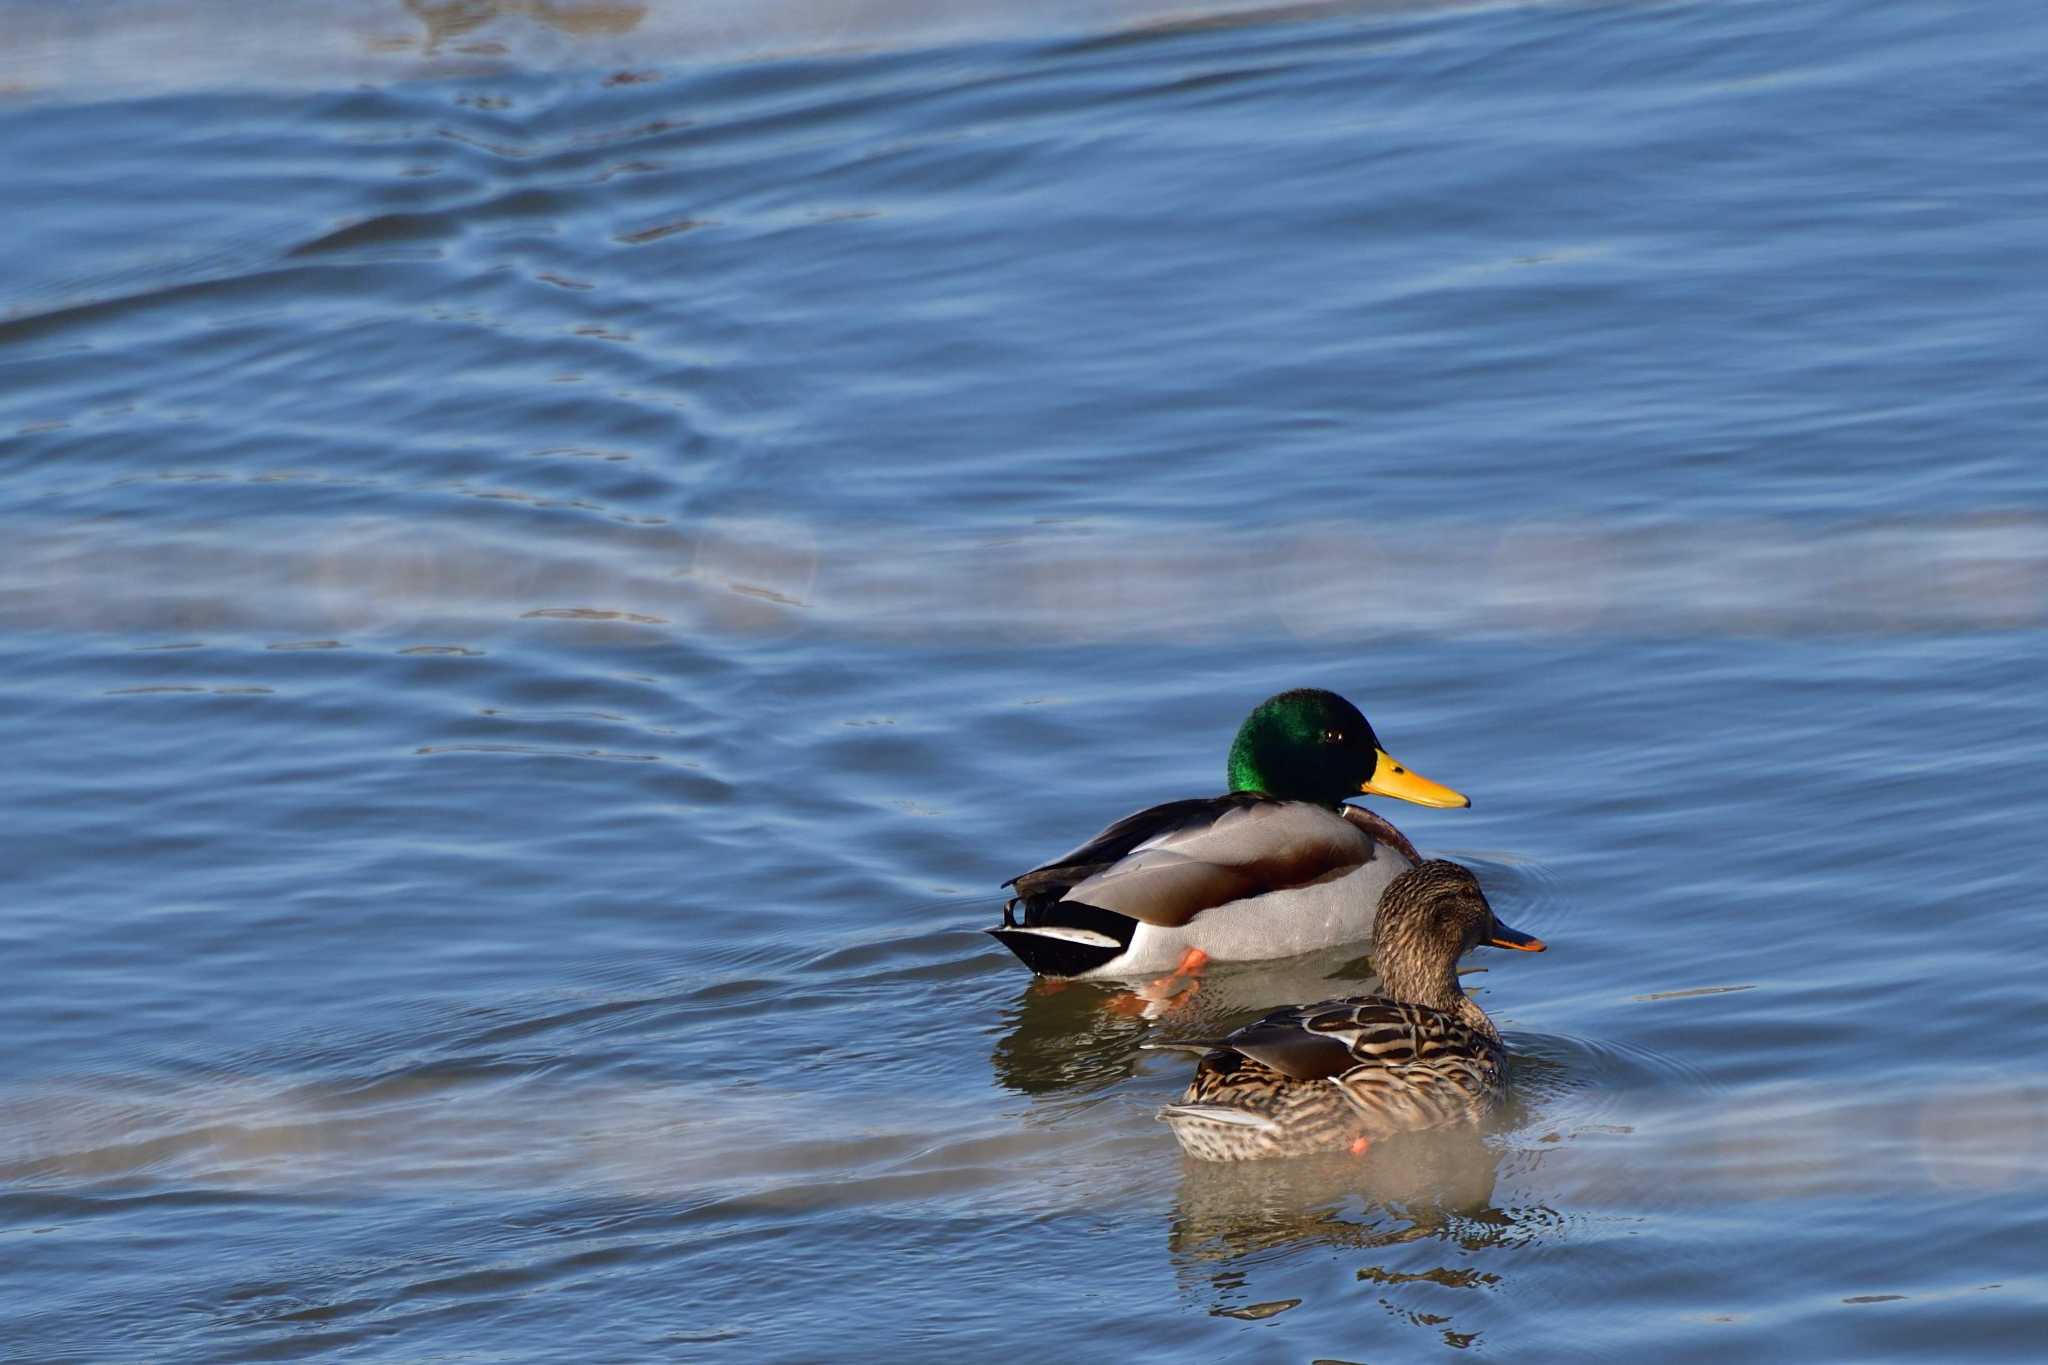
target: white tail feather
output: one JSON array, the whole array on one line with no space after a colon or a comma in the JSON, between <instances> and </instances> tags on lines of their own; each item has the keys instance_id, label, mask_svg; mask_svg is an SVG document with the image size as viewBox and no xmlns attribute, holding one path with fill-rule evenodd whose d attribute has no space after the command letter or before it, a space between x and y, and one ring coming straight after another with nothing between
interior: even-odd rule
<instances>
[{"instance_id":1,"label":"white tail feather","mask_svg":"<svg viewBox=\"0 0 2048 1365\"><path fill-rule=\"evenodd\" d=\"M1121 950L1123 945L1113 937L1099 932L1080 928L1053 926L1018 926L1006 932L1023 933L1087 945Z\"/></svg>"},{"instance_id":2,"label":"white tail feather","mask_svg":"<svg viewBox=\"0 0 2048 1365\"><path fill-rule=\"evenodd\" d=\"M1262 1131L1277 1131L1281 1125L1271 1118L1243 1109L1229 1106L1197 1104L1174 1104L1162 1107L1157 1114L1158 1120L1169 1123L1184 1119L1212 1122L1233 1126L1253 1128Z\"/></svg>"}]
</instances>

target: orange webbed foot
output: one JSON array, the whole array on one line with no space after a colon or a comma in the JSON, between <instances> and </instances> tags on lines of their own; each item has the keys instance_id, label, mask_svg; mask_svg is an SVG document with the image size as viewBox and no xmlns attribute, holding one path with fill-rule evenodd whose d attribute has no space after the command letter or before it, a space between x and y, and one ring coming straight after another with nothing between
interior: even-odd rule
<instances>
[{"instance_id":1,"label":"orange webbed foot","mask_svg":"<svg viewBox=\"0 0 2048 1365\"><path fill-rule=\"evenodd\" d=\"M1136 991L1123 993L1105 1002L1105 1008L1113 1013L1154 1017L1184 1005L1200 988L1199 976L1210 960L1206 952L1196 947L1185 950L1172 972L1151 981Z\"/></svg>"},{"instance_id":2,"label":"orange webbed foot","mask_svg":"<svg viewBox=\"0 0 2048 1365\"><path fill-rule=\"evenodd\" d=\"M1171 973L1152 982L1149 988L1150 993L1160 996L1174 996L1178 987L1191 994L1199 985L1199 976L1209 962L1209 955L1203 950L1191 947L1186 950Z\"/></svg>"}]
</instances>

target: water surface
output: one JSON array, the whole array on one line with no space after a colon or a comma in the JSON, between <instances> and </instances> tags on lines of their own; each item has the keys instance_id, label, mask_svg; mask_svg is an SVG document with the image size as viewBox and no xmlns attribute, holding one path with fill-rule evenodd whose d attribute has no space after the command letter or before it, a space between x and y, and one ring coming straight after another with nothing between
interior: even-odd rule
<instances>
[{"instance_id":1,"label":"water surface","mask_svg":"<svg viewBox=\"0 0 2048 1365\"><path fill-rule=\"evenodd\" d=\"M11 250L0 264L0 708L8 745L0 1137L0 1350L22 1359L954 1360L1028 1344L1071 1359L2015 1359L2042 1340L2047 1013L2032 975L2048 631L2045 87L2037 7L1727 3L1042 10L368 4L297 14L108 4L23 18L0 77ZM1365 1160L1227 1169L1185 1161L1153 1114L1188 1066L1137 1044L1369 982L1353 952L1222 973L1164 1018L1106 1011L1116 987L1036 988L989 939L1002 880L1146 802L1218 789L1230 731L1260 696L1306 683L1350 694L1396 754L1475 797L1471 811L1386 810L1425 849L1466 862L1546 956L1476 955L1471 983L1515 1049L1517 1100L1491 1133L1391 1143Z\"/></svg>"}]
</instances>

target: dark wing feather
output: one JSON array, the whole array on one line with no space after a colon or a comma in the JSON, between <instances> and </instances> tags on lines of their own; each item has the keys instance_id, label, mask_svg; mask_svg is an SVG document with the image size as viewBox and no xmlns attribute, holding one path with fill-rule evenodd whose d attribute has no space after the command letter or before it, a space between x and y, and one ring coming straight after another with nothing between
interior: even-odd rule
<instances>
[{"instance_id":1,"label":"dark wing feather","mask_svg":"<svg viewBox=\"0 0 2048 1365\"><path fill-rule=\"evenodd\" d=\"M1363 827L1317 804L1281 800L1254 793L1234 793L1226 796L1170 803L1130 816L1071 854L1015 879L1026 926L1068 923L1077 904L1161 927L1182 927L1207 908L1341 876L1376 857L1380 846Z\"/></svg>"},{"instance_id":2,"label":"dark wing feather","mask_svg":"<svg viewBox=\"0 0 2048 1365\"><path fill-rule=\"evenodd\" d=\"M1218 1039L1162 1042L1145 1046L1161 1049L1232 1052L1295 1081L1335 1078L1359 1066L1363 1060L1356 1046L1362 1039L1371 1050L1367 1056L1393 1064L1413 1058L1412 1022L1403 1012L1414 1008L1376 997L1358 997L1279 1009Z\"/></svg>"},{"instance_id":3,"label":"dark wing feather","mask_svg":"<svg viewBox=\"0 0 2048 1365\"><path fill-rule=\"evenodd\" d=\"M1425 1006L1398 1002L1381 997L1353 997L1278 1010L1225 1036L1215 1046L1231 1050L1297 1080L1337 1076L1359 1066L1395 1068L1489 1051L1496 1047L1491 1039L1450 1014Z\"/></svg>"},{"instance_id":4,"label":"dark wing feather","mask_svg":"<svg viewBox=\"0 0 2048 1365\"><path fill-rule=\"evenodd\" d=\"M1303 1081L1336 1077L1358 1065L1342 1038L1300 1027L1295 1020L1280 1021L1269 1017L1234 1032L1218 1046L1235 1052L1289 1078Z\"/></svg>"},{"instance_id":5,"label":"dark wing feather","mask_svg":"<svg viewBox=\"0 0 2048 1365\"><path fill-rule=\"evenodd\" d=\"M1020 897L1030 899L1054 892L1054 899L1076 884L1120 861L1140 844L1161 835L1211 821L1226 811L1268 802L1274 799L1259 793L1232 793L1221 796L1185 799L1159 804L1120 819L1074 850L1003 883L1015 888Z\"/></svg>"}]
</instances>

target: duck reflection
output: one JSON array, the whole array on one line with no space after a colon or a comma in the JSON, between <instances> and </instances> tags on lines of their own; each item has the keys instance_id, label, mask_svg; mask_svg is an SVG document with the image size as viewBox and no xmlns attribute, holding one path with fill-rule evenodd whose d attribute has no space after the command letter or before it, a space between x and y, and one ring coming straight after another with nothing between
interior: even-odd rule
<instances>
[{"instance_id":1,"label":"duck reflection","mask_svg":"<svg viewBox=\"0 0 2048 1365\"><path fill-rule=\"evenodd\" d=\"M612 0L479 0L404 0L405 8L428 29L425 50L430 54L442 43L473 32L506 15L524 15L560 31L580 36L615 34L630 31L647 15L645 4Z\"/></svg>"},{"instance_id":2,"label":"duck reflection","mask_svg":"<svg viewBox=\"0 0 2048 1365\"><path fill-rule=\"evenodd\" d=\"M1035 979L1021 990L1007 1015L1008 1028L997 1040L991 1059L997 1081L1014 1091L1035 1096L1102 1087L1135 1075L1143 1056L1139 1045L1166 1037L1223 1033L1285 1003L1373 992L1379 985L1368 960L1341 949L1277 961L1215 965L1194 990L1166 988L1155 984Z\"/></svg>"},{"instance_id":3,"label":"duck reflection","mask_svg":"<svg viewBox=\"0 0 2048 1365\"><path fill-rule=\"evenodd\" d=\"M1214 1162L1183 1156L1179 1191L1168 1233L1169 1249L1184 1272L1227 1266L1246 1257L1279 1248L1306 1245L1370 1249L1453 1236L1464 1246L1468 1235L1486 1245L1486 1230L1505 1215L1491 1207L1501 1154L1475 1128L1408 1133L1381 1141L1363 1158L1342 1153L1259 1163Z\"/></svg>"},{"instance_id":4,"label":"duck reflection","mask_svg":"<svg viewBox=\"0 0 2048 1365\"><path fill-rule=\"evenodd\" d=\"M1496 1289L1502 1282L1505 1259L1495 1268L1472 1254L1549 1239L1565 1220L1543 1206L1501 1207L1494 1202L1502 1164L1513 1159L1480 1129L1468 1128L1409 1133L1382 1141L1365 1158L1342 1155L1224 1164L1183 1156L1180 1185L1166 1236L1180 1289L1203 1300L1213 1316L1254 1316L1298 1301L1254 1293L1248 1283L1256 1266L1262 1282L1298 1263L1274 1254L1306 1248L1362 1253L1354 1272L1359 1285L1390 1315L1460 1348L1474 1342L1477 1333L1457 1331L1458 1298L1444 1290ZM1261 1282L1258 1288L1285 1293L1298 1287Z\"/></svg>"}]
</instances>

